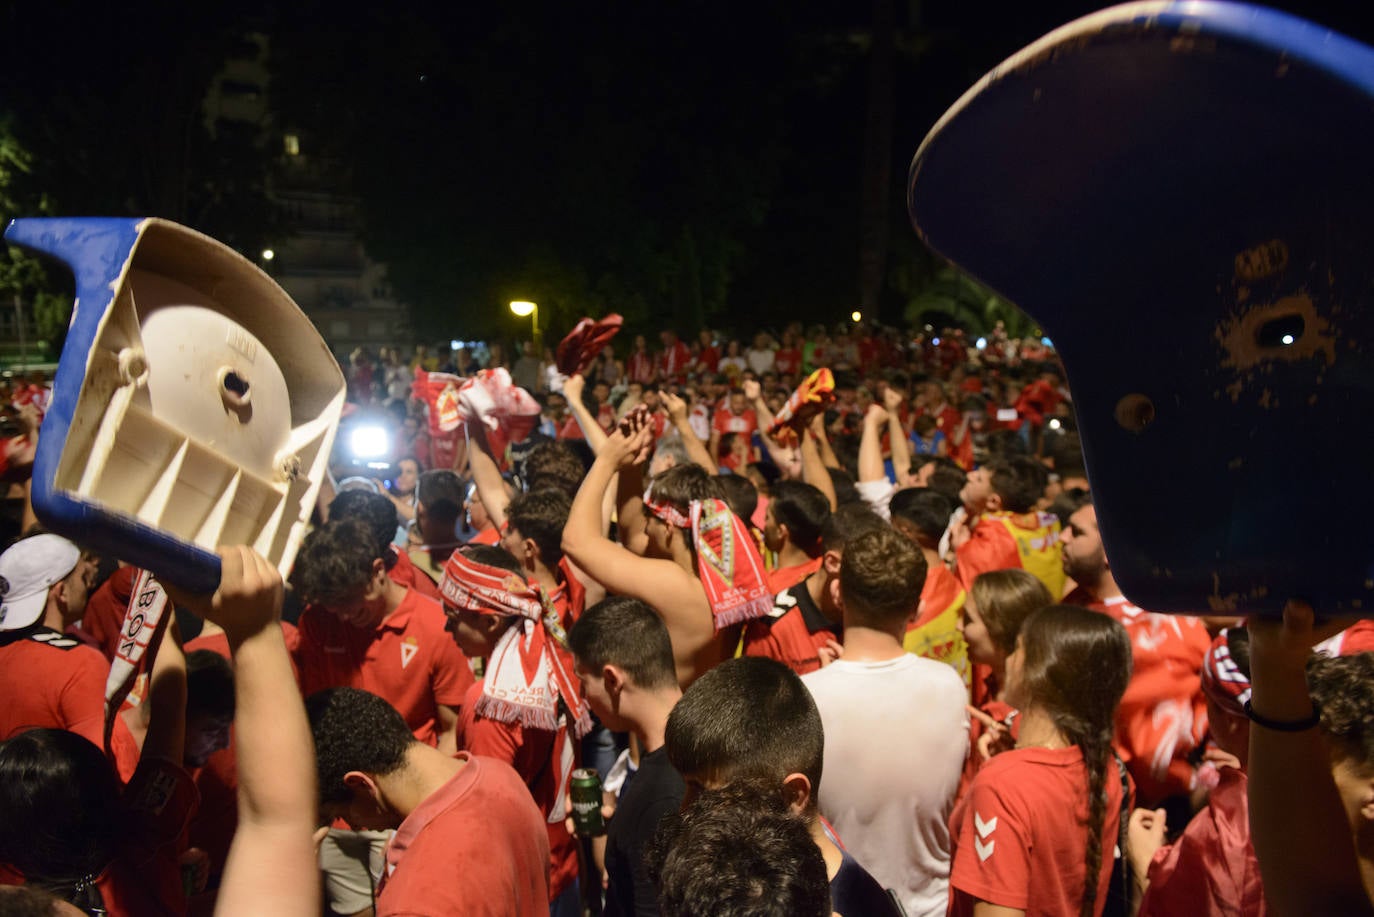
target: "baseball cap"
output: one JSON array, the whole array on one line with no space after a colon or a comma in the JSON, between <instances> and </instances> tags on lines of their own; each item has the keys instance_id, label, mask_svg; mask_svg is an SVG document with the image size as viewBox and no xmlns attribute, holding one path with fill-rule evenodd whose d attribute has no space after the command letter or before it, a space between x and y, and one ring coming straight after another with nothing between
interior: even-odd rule
<instances>
[{"instance_id":1,"label":"baseball cap","mask_svg":"<svg viewBox=\"0 0 1374 917\"><path fill-rule=\"evenodd\" d=\"M71 542L57 535L45 533L21 539L0 555L0 631L17 630L31 626L42 616L49 587L63 579L74 570L80 558L80 550Z\"/></svg>"}]
</instances>

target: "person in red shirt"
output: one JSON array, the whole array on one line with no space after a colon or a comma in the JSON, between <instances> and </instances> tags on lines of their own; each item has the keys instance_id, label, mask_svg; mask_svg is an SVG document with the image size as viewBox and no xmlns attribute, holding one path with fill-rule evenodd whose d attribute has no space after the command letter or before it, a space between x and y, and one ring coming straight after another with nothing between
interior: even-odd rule
<instances>
[{"instance_id":1,"label":"person in red shirt","mask_svg":"<svg viewBox=\"0 0 1374 917\"><path fill-rule=\"evenodd\" d=\"M1018 457L993 463L970 473L960 496L966 515L953 529L952 541L956 555L955 573L967 589L979 574L996 569L1023 568L1037 576L1055 597L1064 594L1065 580L1059 536L1060 524L1056 517L1036 510L1036 505L1043 496L1049 475L1043 466L1029 458Z\"/></svg>"},{"instance_id":2,"label":"person in red shirt","mask_svg":"<svg viewBox=\"0 0 1374 917\"><path fill-rule=\"evenodd\" d=\"M847 506L830 515L824 524L821 536L822 562L808 577L774 596L773 609L765 616L746 624L742 643L743 655L769 658L782 663L800 675L815 671L839 656L842 636L842 614L837 599L838 580L845 545L862 534L886 527L881 518L864 507Z\"/></svg>"},{"instance_id":3,"label":"person in red shirt","mask_svg":"<svg viewBox=\"0 0 1374 917\"><path fill-rule=\"evenodd\" d=\"M452 757L416 740L397 711L376 695L356 689L336 688L311 696L306 704L316 749L315 763L321 811L361 830L396 830L387 845L376 900L376 915L470 915L482 917L549 917L548 842L540 814L517 773L505 762L463 751Z\"/></svg>"},{"instance_id":4,"label":"person in red shirt","mask_svg":"<svg viewBox=\"0 0 1374 917\"><path fill-rule=\"evenodd\" d=\"M770 490L763 531L765 547L776 556L776 563L768 574L768 587L776 595L803 581L819 569L822 557L822 533L831 511L830 501L821 490L807 483L796 481L778 481Z\"/></svg>"},{"instance_id":5,"label":"person in red shirt","mask_svg":"<svg viewBox=\"0 0 1374 917\"><path fill-rule=\"evenodd\" d=\"M1070 516L1063 540L1064 570L1078 585L1063 601L1106 614L1124 625L1131 638L1134 672L1118 711L1117 740L1119 751L1135 782L1143 804L1152 808L1167 803L1187 812L1186 799L1197 784L1193 756L1207 730L1207 709L1201 687L1201 669L1211 641L1204 625L1195 617L1147 613L1129 602L1116 584L1098 532L1096 512L1090 500Z\"/></svg>"},{"instance_id":6,"label":"person in red shirt","mask_svg":"<svg viewBox=\"0 0 1374 917\"><path fill-rule=\"evenodd\" d=\"M952 440L955 432L961 423L962 417L959 411L948 402L944 388L940 383L931 381L920 385L915 403L917 410L916 416L931 416L936 420L937 428L944 433L947 440Z\"/></svg>"},{"instance_id":7,"label":"person in red shirt","mask_svg":"<svg viewBox=\"0 0 1374 917\"><path fill-rule=\"evenodd\" d=\"M720 356L720 350L716 345L712 330L704 329L698 333L700 348L695 360L696 372L701 373L713 374L717 372Z\"/></svg>"},{"instance_id":8,"label":"person in red shirt","mask_svg":"<svg viewBox=\"0 0 1374 917\"><path fill-rule=\"evenodd\" d=\"M757 416L754 410L748 406L746 396L742 390L735 390L730 392L724 406L716 411L713 417L709 445L709 451L712 456L719 456L721 438L726 434L739 434L748 440L758 428Z\"/></svg>"},{"instance_id":9,"label":"person in red shirt","mask_svg":"<svg viewBox=\"0 0 1374 917\"><path fill-rule=\"evenodd\" d=\"M184 913L188 902L182 883L180 847L197 798L190 775L177 764L184 751L185 705L185 661L171 629L152 663L147 700L152 715L138 766L127 786L122 787L113 765L98 746L75 732L49 728L30 729L0 744L0 824L7 826L0 834L0 881L14 885L16 879L45 888L89 912L128 915Z\"/></svg>"},{"instance_id":10,"label":"person in red shirt","mask_svg":"<svg viewBox=\"0 0 1374 917\"><path fill-rule=\"evenodd\" d=\"M1209 763L1215 762L1215 784L1209 791L1206 807L1194 816L1174 843L1166 844L1166 811L1137 809L1131 813L1126 850L1137 885L1138 915L1157 917L1189 912L1264 917L1269 911L1250 834L1245 766L1248 756L1250 724L1244 707L1250 698L1248 631L1243 626L1226 629L1213 642L1204 664L1202 681L1215 748L1209 749Z\"/></svg>"},{"instance_id":11,"label":"person in red shirt","mask_svg":"<svg viewBox=\"0 0 1374 917\"><path fill-rule=\"evenodd\" d=\"M1112 763L1111 746L1114 712L1130 675L1130 643L1124 629L1114 620L1077 608L1053 605L1032 614L1024 623L1015 652L1007 660L1007 700L1021 711L1021 729L1016 748L998 755L983 766L952 818L954 837L949 914L959 917L976 914L980 903L1029 914L1101 914L1106 904L1123 802L1129 803L1128 785Z\"/></svg>"},{"instance_id":12,"label":"person in red shirt","mask_svg":"<svg viewBox=\"0 0 1374 917\"><path fill-rule=\"evenodd\" d=\"M110 663L99 651L62 632L82 616L95 572L94 561L69 540L46 533L23 538L0 555L0 694L6 701L0 708L0 739L9 738L25 729L43 727L70 730L103 747L105 685Z\"/></svg>"},{"instance_id":13,"label":"person in red shirt","mask_svg":"<svg viewBox=\"0 0 1374 917\"><path fill-rule=\"evenodd\" d=\"M299 620L300 642L295 654L303 695L332 687L357 687L377 693L398 709L418 739L451 755L457 750L453 734L473 676L467 662L446 633L442 605L392 580L385 569L390 550L367 526L354 518L331 521L306 536L290 579L306 607ZM372 907L371 863L380 859L384 838L377 835L359 837L333 830L325 842L323 854L331 907L340 914L357 914Z\"/></svg>"},{"instance_id":14,"label":"person in red shirt","mask_svg":"<svg viewBox=\"0 0 1374 917\"><path fill-rule=\"evenodd\" d=\"M660 332L663 349L657 360L658 375L661 382L679 384L684 381L692 360L691 352L687 345L680 340L676 331L669 329Z\"/></svg>"},{"instance_id":15,"label":"person in red shirt","mask_svg":"<svg viewBox=\"0 0 1374 917\"><path fill-rule=\"evenodd\" d=\"M648 351L646 339L643 335L635 335L632 352L626 362L626 374L629 382L647 385L655 381L656 373L655 361Z\"/></svg>"},{"instance_id":16,"label":"person in red shirt","mask_svg":"<svg viewBox=\"0 0 1374 917\"><path fill-rule=\"evenodd\" d=\"M379 542L388 545L389 551L385 559L389 577L405 588L413 588L422 595L437 601L439 597L437 585L429 576L419 569L409 557L391 542L397 531L399 519L394 503L385 495L362 490L353 490L340 493L329 506L330 520L352 518L367 524Z\"/></svg>"},{"instance_id":17,"label":"person in red shirt","mask_svg":"<svg viewBox=\"0 0 1374 917\"><path fill-rule=\"evenodd\" d=\"M576 741L591 729L591 713L581 695L564 631L545 592L525 581L518 561L501 548L468 547L450 556L441 585L451 635L466 656L488 659L483 679L471 688L457 730L461 747L471 754L495 758L515 768L528 788L546 823L550 853L549 890L555 914L579 913L577 844L565 825L568 784L574 763Z\"/></svg>"},{"instance_id":18,"label":"person in red shirt","mask_svg":"<svg viewBox=\"0 0 1374 917\"><path fill-rule=\"evenodd\" d=\"M67 629L69 634L100 650L107 659L112 661L115 656L124 620L139 569L128 565L121 565L102 583L92 593L76 625Z\"/></svg>"}]
</instances>

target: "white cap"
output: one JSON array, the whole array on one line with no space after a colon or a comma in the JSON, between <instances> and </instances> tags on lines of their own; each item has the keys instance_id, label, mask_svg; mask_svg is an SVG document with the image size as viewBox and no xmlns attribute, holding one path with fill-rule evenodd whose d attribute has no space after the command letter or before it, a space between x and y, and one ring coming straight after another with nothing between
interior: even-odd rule
<instances>
[{"instance_id":1,"label":"white cap","mask_svg":"<svg viewBox=\"0 0 1374 917\"><path fill-rule=\"evenodd\" d=\"M80 550L71 542L57 535L45 533L21 539L0 555L0 631L13 631L31 626L41 618L45 607L49 588L69 575L80 561Z\"/></svg>"}]
</instances>

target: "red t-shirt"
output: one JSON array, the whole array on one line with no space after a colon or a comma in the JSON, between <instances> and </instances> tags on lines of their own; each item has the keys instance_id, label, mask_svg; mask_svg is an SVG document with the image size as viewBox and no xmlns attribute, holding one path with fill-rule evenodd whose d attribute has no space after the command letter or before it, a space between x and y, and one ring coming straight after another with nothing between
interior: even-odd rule
<instances>
[{"instance_id":1,"label":"red t-shirt","mask_svg":"<svg viewBox=\"0 0 1374 917\"><path fill-rule=\"evenodd\" d=\"M647 384L653 381L655 377L654 359L646 351L638 351L631 354L626 363L626 370L629 381Z\"/></svg>"},{"instance_id":2,"label":"red t-shirt","mask_svg":"<svg viewBox=\"0 0 1374 917\"><path fill-rule=\"evenodd\" d=\"M300 642L294 655L299 670L302 691L305 696L326 688L346 686L363 689L382 697L398 710L419 740L433 746L438 741L437 705L459 708L474 679L465 657L445 629L446 619L440 603L424 597L411 588L396 610L373 629L361 629L344 623L323 608L307 607L299 620Z\"/></svg>"},{"instance_id":3,"label":"red t-shirt","mask_svg":"<svg viewBox=\"0 0 1374 917\"><path fill-rule=\"evenodd\" d=\"M800 371L802 355L800 349L794 348L781 348L776 351L774 357L774 369L781 376L791 375Z\"/></svg>"},{"instance_id":4,"label":"red t-shirt","mask_svg":"<svg viewBox=\"0 0 1374 917\"><path fill-rule=\"evenodd\" d=\"M775 596L774 607L767 616L750 621L746 626L743 639L743 655L770 658L783 663L800 675L822 668L818 650L832 641L841 642L841 626L828 620L816 605L804 581Z\"/></svg>"},{"instance_id":5,"label":"red t-shirt","mask_svg":"<svg viewBox=\"0 0 1374 917\"><path fill-rule=\"evenodd\" d=\"M1201 667L1211 642L1204 626L1197 618L1144 612L1121 596L1099 601L1081 587L1063 599L1065 603L1085 606L1113 617L1125 627L1131 640L1133 663L1132 675L1116 714L1116 738L1118 750L1131 773L1143 805L1154 806L1167 797L1190 793L1194 782L1194 769L1188 758L1207 733L1207 710L1201 687Z\"/></svg>"},{"instance_id":6,"label":"red t-shirt","mask_svg":"<svg viewBox=\"0 0 1374 917\"><path fill-rule=\"evenodd\" d=\"M385 871L379 882L376 909L378 917L424 914L461 914L476 917L547 917L549 905L549 847L543 819L518 774L504 762L463 753L457 756L467 763L453 778L423 800L401 824L387 846Z\"/></svg>"},{"instance_id":7,"label":"red t-shirt","mask_svg":"<svg viewBox=\"0 0 1374 917\"><path fill-rule=\"evenodd\" d=\"M711 373L715 373L718 367L720 356L718 348L717 349L714 345L702 348L696 359L697 365L701 372Z\"/></svg>"},{"instance_id":8,"label":"red t-shirt","mask_svg":"<svg viewBox=\"0 0 1374 917\"><path fill-rule=\"evenodd\" d=\"M757 429L757 420L756 413L751 409L747 408L744 412L738 415L734 414L727 409L717 411L713 418L712 427L715 432L722 434L732 433L750 435Z\"/></svg>"},{"instance_id":9,"label":"red t-shirt","mask_svg":"<svg viewBox=\"0 0 1374 917\"><path fill-rule=\"evenodd\" d=\"M1063 749L1025 748L1002 753L983 765L966 796L956 807L951 820L953 851L950 877L952 917L971 915L977 899L1039 915L1078 915L1085 882L1088 807L1087 772L1078 746ZM1117 766L1108 760L1105 787L1107 797L1102 837L1101 869L1098 879L1096 913L1102 913L1109 889L1122 806L1122 786Z\"/></svg>"},{"instance_id":10,"label":"red t-shirt","mask_svg":"<svg viewBox=\"0 0 1374 917\"><path fill-rule=\"evenodd\" d=\"M430 577L414 564L405 551L392 544L391 549L396 561L388 572L389 578L402 585L414 590L423 596L439 601L441 596L437 586Z\"/></svg>"},{"instance_id":11,"label":"red t-shirt","mask_svg":"<svg viewBox=\"0 0 1374 917\"><path fill-rule=\"evenodd\" d=\"M1210 791L1207 806L1195 815L1176 843L1158 849L1148 869L1149 884L1141 903L1138 917L1166 917L1190 913L1263 917L1267 912L1259 867L1252 845L1248 818L1247 777L1241 770L1225 767L1219 770L1220 783Z\"/></svg>"},{"instance_id":12,"label":"red t-shirt","mask_svg":"<svg viewBox=\"0 0 1374 917\"><path fill-rule=\"evenodd\" d=\"M139 569L135 567L126 565L120 567L90 596L79 625L80 630L94 639L107 659L112 661L116 653L120 634Z\"/></svg>"},{"instance_id":13,"label":"red t-shirt","mask_svg":"<svg viewBox=\"0 0 1374 917\"><path fill-rule=\"evenodd\" d=\"M104 693L110 665L100 652L74 638L41 625L17 631L0 632L0 696L5 700L0 706L0 740L7 739L30 728L57 728L77 733L103 749Z\"/></svg>"},{"instance_id":14,"label":"red t-shirt","mask_svg":"<svg viewBox=\"0 0 1374 917\"><path fill-rule=\"evenodd\" d=\"M554 760L561 747L572 754L572 743L560 743L556 733L540 729L526 728L518 723L506 723L476 714L476 705L482 689L482 682L478 681L469 689L457 727L458 746L471 754L493 758L512 766L523 781L544 819L550 853L550 900L555 899L577 879L579 866L576 841L565 828L567 786L562 785L562 774L571 771L572 761Z\"/></svg>"},{"instance_id":15,"label":"red t-shirt","mask_svg":"<svg viewBox=\"0 0 1374 917\"><path fill-rule=\"evenodd\" d=\"M658 357L658 365L664 379L680 381L684 377L691 359L691 351L685 343L678 341L671 347L663 351Z\"/></svg>"},{"instance_id":16,"label":"red t-shirt","mask_svg":"<svg viewBox=\"0 0 1374 917\"><path fill-rule=\"evenodd\" d=\"M776 595L787 590L803 581L821 567L822 558L814 558L801 564L769 570L767 574L767 584L770 592Z\"/></svg>"}]
</instances>

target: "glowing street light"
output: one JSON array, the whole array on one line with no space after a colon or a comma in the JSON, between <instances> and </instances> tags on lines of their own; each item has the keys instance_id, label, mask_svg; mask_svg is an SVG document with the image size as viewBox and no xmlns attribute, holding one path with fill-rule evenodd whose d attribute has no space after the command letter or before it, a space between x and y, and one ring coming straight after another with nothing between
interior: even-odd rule
<instances>
[{"instance_id":1,"label":"glowing street light","mask_svg":"<svg viewBox=\"0 0 1374 917\"><path fill-rule=\"evenodd\" d=\"M541 344L541 334L538 321L538 307L536 303L528 301L512 301L509 305L511 312L520 317L530 316L532 320L533 343L536 356L541 356L543 352Z\"/></svg>"},{"instance_id":2,"label":"glowing street light","mask_svg":"<svg viewBox=\"0 0 1374 917\"><path fill-rule=\"evenodd\" d=\"M267 248L262 251L261 256L262 260L270 262L274 259L275 253L273 249Z\"/></svg>"},{"instance_id":3,"label":"glowing street light","mask_svg":"<svg viewBox=\"0 0 1374 917\"><path fill-rule=\"evenodd\" d=\"M854 323L859 323L862 319L862 313L858 310L854 310L851 314L851 318Z\"/></svg>"}]
</instances>

